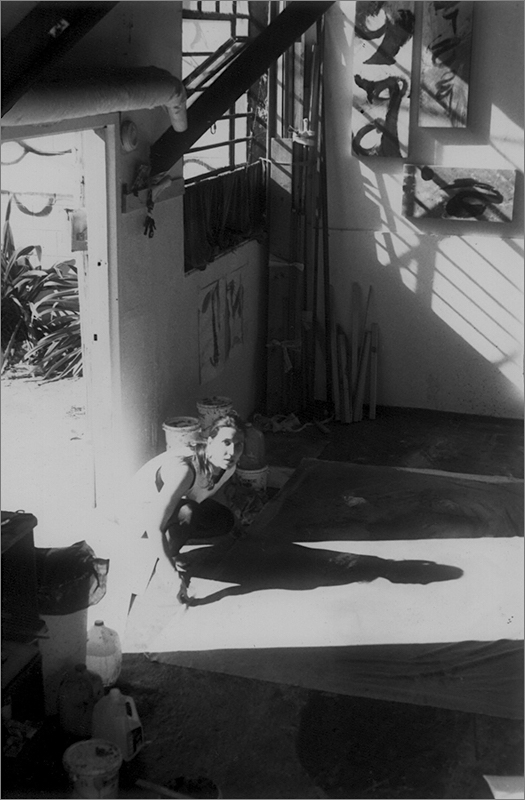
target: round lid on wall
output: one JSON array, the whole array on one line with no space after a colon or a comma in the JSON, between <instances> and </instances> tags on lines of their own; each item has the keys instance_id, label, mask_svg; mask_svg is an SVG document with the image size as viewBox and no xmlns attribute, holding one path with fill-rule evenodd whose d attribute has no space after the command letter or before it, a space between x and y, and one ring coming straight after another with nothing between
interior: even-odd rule
<instances>
[{"instance_id":1,"label":"round lid on wall","mask_svg":"<svg viewBox=\"0 0 525 800\"><path fill-rule=\"evenodd\" d=\"M120 136L123 149L127 152L131 152L137 148L139 140L138 133L136 126L131 120L127 120L122 123L120 130Z\"/></svg>"}]
</instances>

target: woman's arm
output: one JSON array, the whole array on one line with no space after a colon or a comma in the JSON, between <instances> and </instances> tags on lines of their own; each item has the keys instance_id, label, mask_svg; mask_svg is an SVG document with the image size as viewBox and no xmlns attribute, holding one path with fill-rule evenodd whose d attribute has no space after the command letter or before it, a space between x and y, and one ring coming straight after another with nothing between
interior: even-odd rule
<instances>
[{"instance_id":1,"label":"woman's arm","mask_svg":"<svg viewBox=\"0 0 525 800\"><path fill-rule=\"evenodd\" d=\"M162 487L160 491L156 491L149 504L146 523L146 531L159 557L165 553L163 545L164 535L169 521L177 506L182 498L192 486L195 476L191 467L186 463L177 459L166 459L161 468Z\"/></svg>"}]
</instances>

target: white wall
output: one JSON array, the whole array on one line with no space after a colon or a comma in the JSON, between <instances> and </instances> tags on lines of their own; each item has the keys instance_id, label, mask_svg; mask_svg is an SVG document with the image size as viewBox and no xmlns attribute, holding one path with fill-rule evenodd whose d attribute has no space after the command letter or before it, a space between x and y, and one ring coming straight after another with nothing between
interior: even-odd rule
<instances>
[{"instance_id":1,"label":"white wall","mask_svg":"<svg viewBox=\"0 0 525 800\"><path fill-rule=\"evenodd\" d=\"M518 169L513 223L504 224L427 220L415 224L401 215L403 161L383 158L357 159L351 153L352 66L355 2L339 2L326 14L327 36L326 46L328 161L331 279L335 287L335 315L350 335L350 291L356 281L366 297L369 285L373 287L372 321L378 321L380 332L378 404L517 418L523 416L523 2L475 2L468 129L417 129L416 120L419 29L415 28L409 163L492 168ZM417 16L421 13L422 3L415 2Z\"/></svg>"},{"instance_id":2,"label":"white wall","mask_svg":"<svg viewBox=\"0 0 525 800\"><path fill-rule=\"evenodd\" d=\"M261 366L264 362L265 319L263 315L265 260L264 246L250 242L213 263L203 272L184 275L183 226L183 197L164 200L161 195L154 210L156 229L153 239L143 235L146 208L117 214L118 344L120 367L120 391L115 395L120 405L122 471L129 474L165 446L162 422L172 415L196 415L196 399L217 394L231 397L239 413L248 417L260 402L264 384ZM180 77L182 2L120 2L73 50L64 64L90 66L158 66ZM221 374L207 384L199 384L198 288L236 269L241 269L245 295L244 344L236 349ZM129 154L116 147L117 198L123 182L131 185L139 164L148 162L150 147L170 124L164 109L126 113L125 118L135 121L139 134L139 147Z\"/></svg>"}]
</instances>

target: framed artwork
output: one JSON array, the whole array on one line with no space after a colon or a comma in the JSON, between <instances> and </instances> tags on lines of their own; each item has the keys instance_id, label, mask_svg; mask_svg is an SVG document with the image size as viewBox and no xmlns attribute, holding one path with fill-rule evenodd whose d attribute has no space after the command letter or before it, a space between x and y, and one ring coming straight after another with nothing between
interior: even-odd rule
<instances>
[{"instance_id":1,"label":"framed artwork","mask_svg":"<svg viewBox=\"0 0 525 800\"><path fill-rule=\"evenodd\" d=\"M500 169L484 169L450 168L438 166L425 166L405 165L403 185L403 213L405 217L419 218L434 218L494 222L512 222L516 172L514 170Z\"/></svg>"},{"instance_id":2,"label":"framed artwork","mask_svg":"<svg viewBox=\"0 0 525 800\"><path fill-rule=\"evenodd\" d=\"M420 127L466 127L467 121L472 33L473 5L472 0L462 0L458 2L423 2L421 70L418 117Z\"/></svg>"},{"instance_id":3,"label":"framed artwork","mask_svg":"<svg viewBox=\"0 0 525 800\"><path fill-rule=\"evenodd\" d=\"M371 156L403 158L408 155L412 46L415 21L413 2L367 2L359 0L356 4L353 68L352 152L357 156Z\"/></svg>"}]
</instances>

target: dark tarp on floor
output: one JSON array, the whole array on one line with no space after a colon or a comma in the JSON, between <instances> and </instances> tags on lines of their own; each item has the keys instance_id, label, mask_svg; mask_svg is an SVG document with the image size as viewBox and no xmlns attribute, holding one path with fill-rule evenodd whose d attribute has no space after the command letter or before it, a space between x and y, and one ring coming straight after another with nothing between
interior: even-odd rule
<instances>
[{"instance_id":1,"label":"dark tarp on floor","mask_svg":"<svg viewBox=\"0 0 525 800\"><path fill-rule=\"evenodd\" d=\"M469 478L408 472L391 468L372 467L306 459L275 500L270 502L252 526L248 540L216 551L210 550L195 561L195 577L243 584L247 564L258 564L256 549L260 548L261 571L269 557L298 547L297 543L336 544L374 542L376 554L388 542L421 551L426 540L437 540L435 552L459 552L470 539L473 554L483 553L515 544L523 529L523 483L511 481L489 482ZM495 640L465 636L462 641L426 640L350 645L348 639L334 642L335 646L221 646L217 639L209 648L185 647L183 634L177 644L177 624L172 627L173 652L156 652L154 658L162 662L296 685L330 692L426 705L511 718L523 717L523 644L502 634ZM314 585L290 586L278 582L269 587L255 580L253 586L222 590L240 605L258 592L269 600L272 589L302 589L285 593L283 602L299 595L311 610L317 611L316 600L341 590L340 579L326 581L326 573L316 586L329 587L322 596ZM392 577L368 583L370 597L377 605L380 592L392 598ZM204 607L186 610L186 624L199 625L199 614L207 612ZM491 585L479 585L480 600L490 603ZM231 608L217 592L217 601L208 608ZM494 577L504 594L503 572L494 570ZM501 564L508 563L514 551L511 547ZM304 554L296 564L310 566ZM307 615L297 623L309 628ZM397 583L426 583L412 578ZM353 584L351 591L355 593L363 583ZM321 549L310 552L328 558ZM399 589L411 594L411 586ZM445 563L460 563L451 557ZM490 563L484 574L491 576Z\"/></svg>"}]
</instances>

